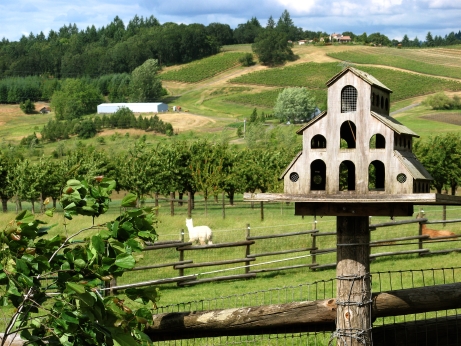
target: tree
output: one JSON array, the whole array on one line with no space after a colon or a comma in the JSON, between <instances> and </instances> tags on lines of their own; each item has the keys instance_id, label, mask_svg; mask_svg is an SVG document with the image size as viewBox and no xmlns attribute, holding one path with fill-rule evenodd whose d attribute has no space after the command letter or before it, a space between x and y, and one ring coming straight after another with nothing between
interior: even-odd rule
<instances>
[{"instance_id":1,"label":"tree","mask_svg":"<svg viewBox=\"0 0 461 346\"><path fill-rule=\"evenodd\" d=\"M429 31L426 36L426 43L425 41L426 46L430 47L434 47L435 45L434 40L430 31Z\"/></svg>"},{"instance_id":2,"label":"tree","mask_svg":"<svg viewBox=\"0 0 461 346\"><path fill-rule=\"evenodd\" d=\"M419 141L415 143L414 150L420 161L434 179L432 184L438 193L442 193L443 188L448 185L451 189L451 193L454 195L460 180L461 174L461 166L460 162L461 154L461 141L457 134L449 133L448 134L431 137L425 141Z\"/></svg>"},{"instance_id":3,"label":"tree","mask_svg":"<svg viewBox=\"0 0 461 346\"><path fill-rule=\"evenodd\" d=\"M132 73L130 88L131 92L130 95L131 101L136 102L151 102L158 99L162 94L162 84L160 80L157 75L159 68L158 64L158 60L153 59L149 59L140 66L135 69Z\"/></svg>"},{"instance_id":4,"label":"tree","mask_svg":"<svg viewBox=\"0 0 461 346\"><path fill-rule=\"evenodd\" d=\"M286 88L281 92L279 94L274 109L274 116L282 122L302 122L310 120L315 109L315 99L306 88L300 87L294 87L292 88Z\"/></svg>"},{"instance_id":5,"label":"tree","mask_svg":"<svg viewBox=\"0 0 461 346\"><path fill-rule=\"evenodd\" d=\"M294 59L294 55L291 49L288 45L286 34L275 29L262 29L261 33L256 37L255 42L252 46L252 50L257 56L260 62L264 65L273 66L282 64L287 61Z\"/></svg>"},{"instance_id":6,"label":"tree","mask_svg":"<svg viewBox=\"0 0 461 346\"><path fill-rule=\"evenodd\" d=\"M407 47L410 46L410 41L407 35L405 34L402 40L402 45L403 47Z\"/></svg>"},{"instance_id":7,"label":"tree","mask_svg":"<svg viewBox=\"0 0 461 346\"><path fill-rule=\"evenodd\" d=\"M266 28L269 28L274 29L276 26L276 24L272 16L273 15L271 15L268 20L267 25L266 23Z\"/></svg>"},{"instance_id":8,"label":"tree","mask_svg":"<svg viewBox=\"0 0 461 346\"><path fill-rule=\"evenodd\" d=\"M62 86L62 89L54 93L51 100L51 105L55 111L57 120L70 120L78 118L86 114L96 113L97 105L104 101L97 87L82 79L66 79Z\"/></svg>"},{"instance_id":9,"label":"tree","mask_svg":"<svg viewBox=\"0 0 461 346\"><path fill-rule=\"evenodd\" d=\"M32 114L35 110L35 104L29 99L28 99L25 101L20 103L20 109L26 114Z\"/></svg>"},{"instance_id":10,"label":"tree","mask_svg":"<svg viewBox=\"0 0 461 346\"><path fill-rule=\"evenodd\" d=\"M95 123L90 119L87 119L78 124L74 130L77 134L79 138L86 139L94 137L97 133L97 131Z\"/></svg>"}]
</instances>

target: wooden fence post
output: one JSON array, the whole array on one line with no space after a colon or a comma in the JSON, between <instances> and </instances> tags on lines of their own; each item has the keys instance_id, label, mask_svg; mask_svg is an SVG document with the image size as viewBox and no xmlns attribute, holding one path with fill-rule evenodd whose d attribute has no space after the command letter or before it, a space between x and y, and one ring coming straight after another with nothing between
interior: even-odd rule
<instances>
[{"instance_id":1,"label":"wooden fence post","mask_svg":"<svg viewBox=\"0 0 461 346\"><path fill-rule=\"evenodd\" d=\"M192 196L190 191L188 191L188 196L187 213L187 218L192 218L192 213L191 215L192 207L192 198L191 198Z\"/></svg>"},{"instance_id":2,"label":"wooden fence post","mask_svg":"<svg viewBox=\"0 0 461 346\"><path fill-rule=\"evenodd\" d=\"M246 236L245 240L249 240L248 239L250 236L250 224L247 224L246 229ZM249 258L250 252L250 245L249 243L246 247L245 258ZM249 269L250 261L246 261L245 264L245 272L246 274L249 273L250 267Z\"/></svg>"},{"instance_id":3,"label":"wooden fence post","mask_svg":"<svg viewBox=\"0 0 461 346\"><path fill-rule=\"evenodd\" d=\"M443 205L443 211L442 220L444 221L448 220L446 218L447 213L446 212L446 205ZM443 227L445 227L446 223L443 223Z\"/></svg>"},{"instance_id":4,"label":"wooden fence post","mask_svg":"<svg viewBox=\"0 0 461 346\"><path fill-rule=\"evenodd\" d=\"M260 205L261 217L261 221L264 221L264 202L262 201L260 201Z\"/></svg>"},{"instance_id":5,"label":"wooden fence post","mask_svg":"<svg viewBox=\"0 0 461 346\"><path fill-rule=\"evenodd\" d=\"M312 248L316 248L316 234L318 233L313 233L311 234L312 240ZM316 262L316 255L314 251L314 254L312 254L312 264L314 265L318 264ZM317 220L314 220L313 225L313 230L316 230ZM310 252L312 253L312 251Z\"/></svg>"},{"instance_id":6,"label":"wooden fence post","mask_svg":"<svg viewBox=\"0 0 461 346\"><path fill-rule=\"evenodd\" d=\"M179 261L182 262L184 261L184 250L179 250ZM181 229L180 239L183 244L184 242L184 229ZM179 268L179 276L184 276L184 268Z\"/></svg>"},{"instance_id":7,"label":"wooden fence post","mask_svg":"<svg viewBox=\"0 0 461 346\"><path fill-rule=\"evenodd\" d=\"M336 269L337 281L337 312L336 331L332 334L337 341L337 345L359 346L371 346L371 310L372 304L370 266L370 240L369 221L368 216L337 216L337 265Z\"/></svg>"},{"instance_id":8,"label":"wooden fence post","mask_svg":"<svg viewBox=\"0 0 461 346\"><path fill-rule=\"evenodd\" d=\"M225 193L223 190L222 195L222 214L224 220L225 218Z\"/></svg>"},{"instance_id":9,"label":"wooden fence post","mask_svg":"<svg viewBox=\"0 0 461 346\"><path fill-rule=\"evenodd\" d=\"M174 216L174 192L170 192L170 215L173 216Z\"/></svg>"},{"instance_id":10,"label":"wooden fence post","mask_svg":"<svg viewBox=\"0 0 461 346\"><path fill-rule=\"evenodd\" d=\"M418 232L419 236L422 236L423 232L422 234L422 224L423 226L422 222L419 222L418 225L419 225L419 229ZM421 238L417 241L419 242L418 247L420 250L423 249L423 239ZM421 253L418 255L420 256L423 254Z\"/></svg>"}]
</instances>

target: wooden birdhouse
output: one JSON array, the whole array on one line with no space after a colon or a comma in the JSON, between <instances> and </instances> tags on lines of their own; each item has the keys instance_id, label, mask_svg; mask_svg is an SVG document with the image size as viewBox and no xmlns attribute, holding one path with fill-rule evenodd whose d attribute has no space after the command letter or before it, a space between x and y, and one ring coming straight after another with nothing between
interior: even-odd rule
<instances>
[{"instance_id":1,"label":"wooden birdhouse","mask_svg":"<svg viewBox=\"0 0 461 346\"><path fill-rule=\"evenodd\" d=\"M450 204L451 196L430 194L430 184L433 179L413 153L413 139L420 136L389 115L391 90L371 75L352 67L347 67L328 81L328 110L315 117L296 132L303 137L303 149L292 161L280 177L284 182L284 196L267 195L265 200L282 199L296 202L296 215L375 215L406 216L413 214L413 204Z\"/></svg>"},{"instance_id":2,"label":"wooden birdhouse","mask_svg":"<svg viewBox=\"0 0 461 346\"><path fill-rule=\"evenodd\" d=\"M412 140L417 134L389 116L389 105L391 90L370 75L354 68L348 67L328 81L328 110L316 117L296 132L303 136L303 150L291 163L281 177L284 181L284 192L290 194L338 194L342 193L358 195L428 193L432 178L412 153Z\"/></svg>"}]
</instances>

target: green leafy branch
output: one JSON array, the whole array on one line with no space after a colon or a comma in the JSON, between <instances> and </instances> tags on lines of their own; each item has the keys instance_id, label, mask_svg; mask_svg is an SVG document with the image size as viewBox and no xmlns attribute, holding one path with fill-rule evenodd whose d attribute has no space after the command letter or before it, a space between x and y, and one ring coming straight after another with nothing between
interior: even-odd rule
<instances>
[{"instance_id":1,"label":"green leafy branch","mask_svg":"<svg viewBox=\"0 0 461 346\"><path fill-rule=\"evenodd\" d=\"M61 202L64 209L64 217L71 221L75 215L85 215L93 218L92 226L82 228L70 236L45 237L51 227L36 218L28 211L23 211L0 232L0 282L5 288L0 300L4 307L13 306L15 311L5 330L5 336L18 333L32 345L58 344L67 345L132 345L149 343L149 337L142 332L152 319L152 312L144 305L152 301L154 308L159 296L157 287L126 290L127 298L145 304L134 312L122 299L115 296L103 296L101 292L106 283L134 267L136 262L134 253L142 251L146 241L153 242L158 238L154 228L155 220L152 208L135 208L137 196L129 193L121 202L127 210L115 219L105 224L95 224L95 219L109 209L110 193L115 187L115 181L99 176L91 183L73 179L68 181L62 192ZM87 231L97 232L81 240L75 240L78 236ZM45 213L51 217L54 211L50 209ZM6 336L0 344L6 343Z\"/></svg>"}]
</instances>

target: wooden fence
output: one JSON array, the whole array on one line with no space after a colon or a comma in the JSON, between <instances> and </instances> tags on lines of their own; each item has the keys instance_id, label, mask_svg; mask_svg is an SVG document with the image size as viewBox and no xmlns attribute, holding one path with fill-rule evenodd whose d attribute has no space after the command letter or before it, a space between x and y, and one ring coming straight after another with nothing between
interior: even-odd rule
<instances>
[{"instance_id":1,"label":"wooden fence","mask_svg":"<svg viewBox=\"0 0 461 346\"><path fill-rule=\"evenodd\" d=\"M318 263L320 255L336 252L336 248L318 248L318 237L336 237L336 232L321 232L317 229L268 235L252 236L250 232L250 225L246 224L246 238L242 241L221 243L209 245L194 245L189 242L184 242L184 231L181 229L181 241L172 241L158 242L145 248L144 251L155 251L168 248L176 248L178 260L164 263L153 263L146 266L136 267L131 271L137 271L169 267L177 271L177 275L173 277L141 282L133 284L119 285L115 282L111 283L110 291L133 287L137 287L170 283L177 283L178 286L193 285L206 282L253 278L260 273L293 269L305 267L315 270L326 268L334 268L337 263ZM418 247L414 249L408 249L397 251L387 251L370 254L370 259L381 257L408 254L430 255L446 253L456 251L461 251L460 247L448 247L442 250L432 250L425 248L425 244L436 242L449 242L453 245L461 235L448 236L430 239L428 235L422 234L422 224L452 223L461 222L461 219L452 220L430 221L424 217L417 219L374 224L370 224L370 231L375 231L380 228L413 224L418 224L419 235L378 240L370 242L370 247L375 248L381 247L386 249L390 246L397 247L401 245ZM292 249L281 249L277 251L257 252L251 251L256 244L263 246L266 240L310 235L310 245L307 238L303 237L304 246ZM238 258L215 261L199 262L194 261L192 253L199 251L205 251L229 248L242 248L242 255ZM235 263L236 267L225 270L216 270L210 273L216 274L231 270L240 269L244 270L244 274L225 275L202 279L198 279L199 274L185 275L184 269L200 268L214 266L228 266ZM257 263L257 260L268 256L289 255L296 253L302 253L295 258L305 258L302 264L286 266L256 269L257 266L290 260L291 257L279 260ZM284 244L280 240L278 244Z\"/></svg>"}]
</instances>

